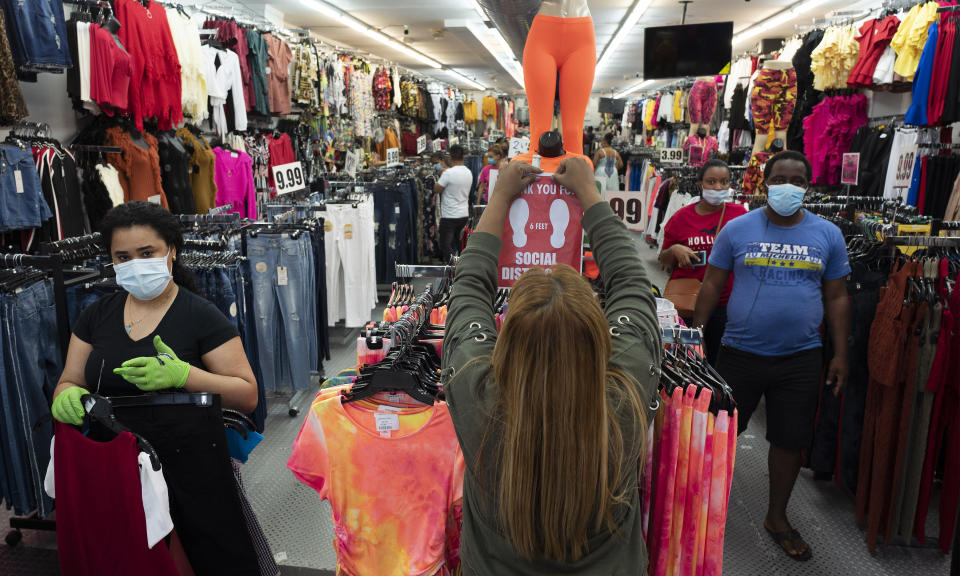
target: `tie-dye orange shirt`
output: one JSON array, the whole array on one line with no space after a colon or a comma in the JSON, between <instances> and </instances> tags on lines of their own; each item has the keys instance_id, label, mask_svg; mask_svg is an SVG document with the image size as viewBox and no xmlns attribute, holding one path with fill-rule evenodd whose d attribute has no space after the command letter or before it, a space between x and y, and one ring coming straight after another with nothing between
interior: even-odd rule
<instances>
[{"instance_id":1,"label":"tie-dye orange shirt","mask_svg":"<svg viewBox=\"0 0 960 576\"><path fill-rule=\"evenodd\" d=\"M338 556L338 576L427 576L443 571L449 557L456 557L448 548L459 543L458 518L462 495L464 464L447 406L441 402L432 406L378 405L374 402L342 403L340 394L319 394L313 404L294 444L288 467L300 481L315 489L321 498L330 500L336 535L334 543Z\"/></svg>"}]
</instances>

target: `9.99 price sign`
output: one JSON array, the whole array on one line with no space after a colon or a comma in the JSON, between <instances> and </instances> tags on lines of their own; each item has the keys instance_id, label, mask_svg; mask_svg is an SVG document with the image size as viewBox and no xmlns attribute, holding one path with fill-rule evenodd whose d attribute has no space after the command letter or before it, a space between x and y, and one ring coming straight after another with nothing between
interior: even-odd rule
<instances>
[{"instance_id":1,"label":"9.99 price sign","mask_svg":"<svg viewBox=\"0 0 960 576\"><path fill-rule=\"evenodd\" d=\"M643 231L645 227L645 207L643 201L643 194L639 192L613 191L608 191L605 195L605 199L610 205L612 210L623 222L629 230L636 231Z\"/></svg>"},{"instance_id":2,"label":"9.99 price sign","mask_svg":"<svg viewBox=\"0 0 960 576\"><path fill-rule=\"evenodd\" d=\"M300 162L294 162L277 166L272 169L276 191L278 195L289 193L304 189L306 186L306 179Z\"/></svg>"}]
</instances>

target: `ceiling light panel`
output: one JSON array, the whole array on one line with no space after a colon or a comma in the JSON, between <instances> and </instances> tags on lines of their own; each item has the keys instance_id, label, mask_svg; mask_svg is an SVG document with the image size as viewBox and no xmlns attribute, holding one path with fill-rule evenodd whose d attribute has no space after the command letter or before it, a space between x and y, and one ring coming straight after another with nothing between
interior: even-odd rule
<instances>
[{"instance_id":1,"label":"ceiling light panel","mask_svg":"<svg viewBox=\"0 0 960 576\"><path fill-rule=\"evenodd\" d=\"M609 64L612 57L626 38L634 31L639 21L652 3L652 0L638 0L626 17L623 21L619 29L604 49L596 66L596 73L599 74L600 70Z\"/></svg>"}]
</instances>

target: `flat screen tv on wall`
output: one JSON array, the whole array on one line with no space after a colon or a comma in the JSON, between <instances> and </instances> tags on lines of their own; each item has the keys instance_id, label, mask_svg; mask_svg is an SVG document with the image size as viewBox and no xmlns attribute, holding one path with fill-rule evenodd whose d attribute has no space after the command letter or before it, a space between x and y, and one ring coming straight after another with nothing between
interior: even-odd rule
<instances>
[{"instance_id":1,"label":"flat screen tv on wall","mask_svg":"<svg viewBox=\"0 0 960 576\"><path fill-rule=\"evenodd\" d=\"M714 75L721 74L731 61L732 51L733 21L712 23L658 27L649 27L644 30L644 59L643 78L648 79L658 79Z\"/></svg>"}]
</instances>

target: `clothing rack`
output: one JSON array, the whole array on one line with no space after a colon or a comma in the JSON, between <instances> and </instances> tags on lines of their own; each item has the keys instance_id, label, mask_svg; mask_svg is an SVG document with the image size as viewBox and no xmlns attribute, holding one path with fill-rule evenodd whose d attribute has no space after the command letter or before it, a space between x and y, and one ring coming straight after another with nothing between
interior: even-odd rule
<instances>
[{"instance_id":1,"label":"clothing rack","mask_svg":"<svg viewBox=\"0 0 960 576\"><path fill-rule=\"evenodd\" d=\"M76 152L112 153L122 153L122 148L118 146L83 145L69 145L68 147L71 151Z\"/></svg>"},{"instance_id":2,"label":"clothing rack","mask_svg":"<svg viewBox=\"0 0 960 576\"><path fill-rule=\"evenodd\" d=\"M956 248L960 247L960 237L945 237L923 236L887 236L884 241L887 244L894 246L936 247L951 248Z\"/></svg>"},{"instance_id":3,"label":"clothing rack","mask_svg":"<svg viewBox=\"0 0 960 576\"><path fill-rule=\"evenodd\" d=\"M181 224L206 224L221 223L225 224L234 223L239 223L241 219L239 213L229 213L227 214L183 214L179 215Z\"/></svg>"},{"instance_id":4,"label":"clothing rack","mask_svg":"<svg viewBox=\"0 0 960 576\"><path fill-rule=\"evenodd\" d=\"M46 255L59 253L68 249L75 249L81 247L95 245L102 247L102 237L99 231L82 236L66 238L62 240L42 243L40 247L41 253Z\"/></svg>"},{"instance_id":5,"label":"clothing rack","mask_svg":"<svg viewBox=\"0 0 960 576\"><path fill-rule=\"evenodd\" d=\"M429 318L434 306L434 297L433 286L429 285L419 297L409 306L407 310L391 327L391 339L394 344L401 346L401 352L398 358L402 358L407 350L415 341L423 326Z\"/></svg>"},{"instance_id":6,"label":"clothing rack","mask_svg":"<svg viewBox=\"0 0 960 576\"><path fill-rule=\"evenodd\" d=\"M395 264L395 272L397 277L406 279L421 278L452 278L456 270L456 266L419 265Z\"/></svg>"},{"instance_id":7,"label":"clothing rack","mask_svg":"<svg viewBox=\"0 0 960 576\"><path fill-rule=\"evenodd\" d=\"M679 343L694 346L702 345L703 335L702 328L688 328L677 326L672 328L660 326L661 335L661 339L664 344L670 344Z\"/></svg>"},{"instance_id":8,"label":"clothing rack","mask_svg":"<svg viewBox=\"0 0 960 576\"><path fill-rule=\"evenodd\" d=\"M67 312L65 280L60 254L39 255L41 256L18 254L0 254L0 267L30 266L50 271L54 284L54 296L58 337L63 361L65 362L70 338L69 318ZM35 513L25 517L10 517L9 524L11 530L5 537L5 542L10 546L15 546L22 538L22 529L50 531L56 531L56 524L54 520L42 519Z\"/></svg>"}]
</instances>

